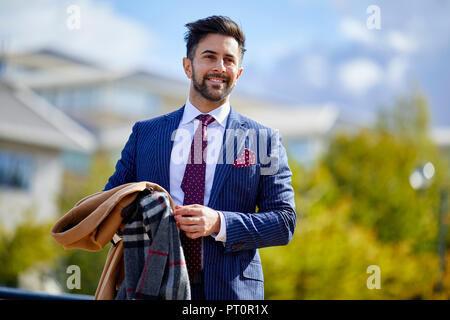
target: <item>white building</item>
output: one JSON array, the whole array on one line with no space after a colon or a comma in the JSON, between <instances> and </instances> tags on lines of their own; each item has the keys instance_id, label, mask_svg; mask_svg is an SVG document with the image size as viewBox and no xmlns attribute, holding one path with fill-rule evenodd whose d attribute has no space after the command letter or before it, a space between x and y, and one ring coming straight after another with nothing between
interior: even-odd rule
<instances>
[{"instance_id":1,"label":"white building","mask_svg":"<svg viewBox=\"0 0 450 320\"><path fill-rule=\"evenodd\" d=\"M64 170L61 155L65 150L81 154L91 153L95 148L95 138L86 130L62 112L56 109L29 89L3 80L0 85L0 223L7 228L14 226L23 217L22 213L29 209L33 216L40 220L55 219L60 213L56 205L55 198L61 190L62 175Z\"/></svg>"}]
</instances>

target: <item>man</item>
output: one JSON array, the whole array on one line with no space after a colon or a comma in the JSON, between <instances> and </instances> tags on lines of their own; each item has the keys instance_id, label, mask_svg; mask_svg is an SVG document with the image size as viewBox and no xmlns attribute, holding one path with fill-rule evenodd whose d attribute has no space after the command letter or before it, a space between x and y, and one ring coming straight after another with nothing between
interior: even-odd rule
<instances>
[{"instance_id":1,"label":"man","mask_svg":"<svg viewBox=\"0 0 450 320\"><path fill-rule=\"evenodd\" d=\"M243 70L241 64L245 49L244 35L238 25L230 19L220 16L212 16L186 25L187 58L183 58L183 68L190 81L189 96L184 106L169 114L136 123L113 173L105 189L109 189L125 183L140 181L149 181L159 184L170 193L176 205L174 216L179 229L191 283L192 299L264 299L263 273L258 248L288 244L293 234L296 223L294 196L286 153L277 132L237 113L230 105L229 96Z\"/></svg>"}]
</instances>

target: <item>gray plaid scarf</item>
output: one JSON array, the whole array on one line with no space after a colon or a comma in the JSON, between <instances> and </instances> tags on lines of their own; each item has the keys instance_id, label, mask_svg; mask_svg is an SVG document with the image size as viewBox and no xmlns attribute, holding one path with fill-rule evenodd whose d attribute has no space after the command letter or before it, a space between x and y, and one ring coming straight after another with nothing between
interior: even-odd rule
<instances>
[{"instance_id":1,"label":"gray plaid scarf","mask_svg":"<svg viewBox=\"0 0 450 320\"><path fill-rule=\"evenodd\" d=\"M123 234L124 260L125 276L120 289L116 296L117 300L145 299L182 300L190 300L191 296L188 274L176 224L167 194L159 191L143 190L133 203L122 211L126 224Z\"/></svg>"}]
</instances>

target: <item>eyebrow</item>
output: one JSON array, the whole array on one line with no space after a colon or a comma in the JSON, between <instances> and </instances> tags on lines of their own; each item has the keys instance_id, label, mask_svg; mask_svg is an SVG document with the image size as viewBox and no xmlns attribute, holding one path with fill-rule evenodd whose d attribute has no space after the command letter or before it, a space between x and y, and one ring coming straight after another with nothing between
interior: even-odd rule
<instances>
[{"instance_id":1,"label":"eyebrow","mask_svg":"<svg viewBox=\"0 0 450 320\"><path fill-rule=\"evenodd\" d=\"M215 54L217 55L218 53L212 50L207 50L209 49L203 51L203 53L202 51L200 55L207 54L205 53ZM225 54L225 56L232 57L233 59L237 59L236 58L234 55L227 53L229 54Z\"/></svg>"}]
</instances>

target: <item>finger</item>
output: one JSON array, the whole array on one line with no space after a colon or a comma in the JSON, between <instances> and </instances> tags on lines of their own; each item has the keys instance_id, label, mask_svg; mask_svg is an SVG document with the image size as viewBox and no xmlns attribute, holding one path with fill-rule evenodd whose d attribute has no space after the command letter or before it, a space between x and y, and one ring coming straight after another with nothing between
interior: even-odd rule
<instances>
[{"instance_id":1,"label":"finger","mask_svg":"<svg viewBox=\"0 0 450 320\"><path fill-rule=\"evenodd\" d=\"M190 205L188 206L184 206L176 208L175 207L175 212L178 213L182 214L187 213L192 211L196 211L197 207Z\"/></svg>"},{"instance_id":2,"label":"finger","mask_svg":"<svg viewBox=\"0 0 450 320\"><path fill-rule=\"evenodd\" d=\"M181 224L190 224L188 225L196 224L200 224L202 221L203 220L199 217L192 217L182 216L180 215L175 218L178 223Z\"/></svg>"},{"instance_id":3,"label":"finger","mask_svg":"<svg viewBox=\"0 0 450 320\"><path fill-rule=\"evenodd\" d=\"M186 216L177 216L175 219L178 224L195 224L199 222L194 219L194 218Z\"/></svg>"},{"instance_id":4,"label":"finger","mask_svg":"<svg viewBox=\"0 0 450 320\"><path fill-rule=\"evenodd\" d=\"M196 207L181 207L183 208L175 209L174 216L185 215L190 215L192 216L201 214L202 210L200 208Z\"/></svg>"},{"instance_id":5,"label":"finger","mask_svg":"<svg viewBox=\"0 0 450 320\"><path fill-rule=\"evenodd\" d=\"M180 224L180 229L186 232L192 233L193 232L198 232L202 231L202 227L198 225L192 225Z\"/></svg>"},{"instance_id":6,"label":"finger","mask_svg":"<svg viewBox=\"0 0 450 320\"><path fill-rule=\"evenodd\" d=\"M202 236L201 233L197 232L185 232L186 236L191 239L195 239L200 237Z\"/></svg>"},{"instance_id":7,"label":"finger","mask_svg":"<svg viewBox=\"0 0 450 320\"><path fill-rule=\"evenodd\" d=\"M188 205L175 205L175 209L180 209L193 207L200 206L197 204L190 204Z\"/></svg>"},{"instance_id":8,"label":"finger","mask_svg":"<svg viewBox=\"0 0 450 320\"><path fill-rule=\"evenodd\" d=\"M176 205L174 210L174 214L175 216L179 215L178 213L183 207L184 206Z\"/></svg>"}]
</instances>

